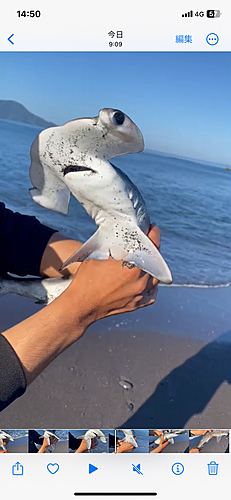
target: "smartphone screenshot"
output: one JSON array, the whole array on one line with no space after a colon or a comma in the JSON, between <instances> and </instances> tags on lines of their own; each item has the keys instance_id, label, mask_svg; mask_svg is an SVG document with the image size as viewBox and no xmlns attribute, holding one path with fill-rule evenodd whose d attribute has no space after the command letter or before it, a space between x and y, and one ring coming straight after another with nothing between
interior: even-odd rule
<instances>
[{"instance_id":1,"label":"smartphone screenshot","mask_svg":"<svg viewBox=\"0 0 231 500\"><path fill-rule=\"evenodd\" d=\"M226 1L209 2L105 0L56 3L42 0L33 3L13 1L1 7L0 28L0 438L0 473L2 498L30 500L108 499L193 500L230 498L231 366L231 215L231 66L230 5Z\"/></svg>"}]
</instances>

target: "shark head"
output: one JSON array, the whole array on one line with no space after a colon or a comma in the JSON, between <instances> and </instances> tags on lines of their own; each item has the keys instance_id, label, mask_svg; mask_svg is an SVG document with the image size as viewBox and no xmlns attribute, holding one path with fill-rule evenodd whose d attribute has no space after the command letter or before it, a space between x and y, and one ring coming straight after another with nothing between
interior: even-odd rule
<instances>
[{"instance_id":1,"label":"shark head","mask_svg":"<svg viewBox=\"0 0 231 500\"><path fill-rule=\"evenodd\" d=\"M144 145L142 133L132 120L120 110L108 108L101 109L98 116L93 118L85 118L73 120L59 127L53 127L42 131L32 144L31 154L30 178L34 187L30 190L33 200L40 205L67 214L72 186L80 185L87 178L88 189L100 181L103 188L102 181L108 182L110 176L112 182L113 170L108 160L117 156L143 151Z\"/></svg>"}]
</instances>

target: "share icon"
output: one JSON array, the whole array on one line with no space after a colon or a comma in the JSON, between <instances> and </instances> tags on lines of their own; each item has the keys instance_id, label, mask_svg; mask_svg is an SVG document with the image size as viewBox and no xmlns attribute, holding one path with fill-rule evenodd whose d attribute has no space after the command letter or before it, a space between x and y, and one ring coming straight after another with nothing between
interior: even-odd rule
<instances>
[{"instance_id":1,"label":"share icon","mask_svg":"<svg viewBox=\"0 0 231 500\"><path fill-rule=\"evenodd\" d=\"M143 473L141 471L141 464L138 464L136 467L133 463L132 465L133 467L133 471L138 473L139 474L143 475Z\"/></svg>"}]
</instances>

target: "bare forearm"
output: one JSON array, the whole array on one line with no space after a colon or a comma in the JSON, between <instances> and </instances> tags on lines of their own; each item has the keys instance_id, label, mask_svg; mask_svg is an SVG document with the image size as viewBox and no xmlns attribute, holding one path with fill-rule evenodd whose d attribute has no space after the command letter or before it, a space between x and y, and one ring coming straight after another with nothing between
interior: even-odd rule
<instances>
[{"instance_id":1,"label":"bare forearm","mask_svg":"<svg viewBox=\"0 0 231 500\"><path fill-rule=\"evenodd\" d=\"M61 265L77 250L82 246L82 243L71 239L69 239L58 232L55 232L51 237L44 251L41 263L40 268L41 275L52 277L59 277L65 275L74 274L77 270L80 265L80 263L73 264L63 271L59 272Z\"/></svg>"},{"instance_id":2,"label":"bare forearm","mask_svg":"<svg viewBox=\"0 0 231 500\"><path fill-rule=\"evenodd\" d=\"M36 376L54 359L70 345L81 337L90 323L81 300L81 297L77 297L80 314L73 309L73 298L68 294L63 294L48 306L24 321L3 333L16 352L23 366L26 376L28 384L33 381Z\"/></svg>"},{"instance_id":3,"label":"bare forearm","mask_svg":"<svg viewBox=\"0 0 231 500\"><path fill-rule=\"evenodd\" d=\"M44 442L38 451L38 453L45 453L46 449L47 450L48 447Z\"/></svg>"},{"instance_id":4,"label":"bare forearm","mask_svg":"<svg viewBox=\"0 0 231 500\"><path fill-rule=\"evenodd\" d=\"M29 384L47 365L70 345L80 338L89 325L103 318L116 314L127 313L154 303L156 298L148 294L156 286L156 280L150 277L138 268L130 269L124 267L122 261L117 261L113 259L102 261L86 261L79 265L78 270L70 285L56 300L33 316L3 333L5 337L14 349L22 363ZM155 241L157 229L149 232ZM59 256L60 261L66 260L66 254L63 258ZM76 245L82 246L77 242L73 242L76 250ZM47 270L46 264L41 270Z\"/></svg>"},{"instance_id":5,"label":"bare forearm","mask_svg":"<svg viewBox=\"0 0 231 500\"><path fill-rule=\"evenodd\" d=\"M167 440L165 443L157 445L159 446L157 447L149 453L158 453L162 452L165 447L169 445L169 443Z\"/></svg>"}]
</instances>

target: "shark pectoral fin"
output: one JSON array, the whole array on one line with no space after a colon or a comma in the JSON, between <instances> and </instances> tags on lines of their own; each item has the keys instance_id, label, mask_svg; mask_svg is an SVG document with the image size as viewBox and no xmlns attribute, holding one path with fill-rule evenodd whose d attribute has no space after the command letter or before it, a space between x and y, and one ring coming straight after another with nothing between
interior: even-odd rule
<instances>
[{"instance_id":1,"label":"shark pectoral fin","mask_svg":"<svg viewBox=\"0 0 231 500\"><path fill-rule=\"evenodd\" d=\"M168 440L171 445L175 444L174 443L174 439L172 438Z\"/></svg>"},{"instance_id":2,"label":"shark pectoral fin","mask_svg":"<svg viewBox=\"0 0 231 500\"><path fill-rule=\"evenodd\" d=\"M73 263L78 262L82 262L85 260L93 259L94 260L106 260L109 256L109 251L102 238L101 239L100 229L99 229L75 252L75 253L67 259L61 267L60 270L64 269Z\"/></svg>"},{"instance_id":3,"label":"shark pectoral fin","mask_svg":"<svg viewBox=\"0 0 231 500\"><path fill-rule=\"evenodd\" d=\"M89 439L86 441L88 450L92 449L91 448L91 439Z\"/></svg>"},{"instance_id":4,"label":"shark pectoral fin","mask_svg":"<svg viewBox=\"0 0 231 500\"><path fill-rule=\"evenodd\" d=\"M125 258L123 259L124 261L135 265L152 276L156 278L160 281L168 284L172 283L172 278L171 273L165 261L160 253L155 246L147 236L137 227L138 241L140 248L134 251L131 250Z\"/></svg>"},{"instance_id":5,"label":"shark pectoral fin","mask_svg":"<svg viewBox=\"0 0 231 500\"><path fill-rule=\"evenodd\" d=\"M130 439L130 444L132 444L136 449L138 446L138 445L136 441L132 436Z\"/></svg>"},{"instance_id":6,"label":"shark pectoral fin","mask_svg":"<svg viewBox=\"0 0 231 500\"><path fill-rule=\"evenodd\" d=\"M217 442L218 444L221 440L222 436L217 436Z\"/></svg>"},{"instance_id":7,"label":"shark pectoral fin","mask_svg":"<svg viewBox=\"0 0 231 500\"><path fill-rule=\"evenodd\" d=\"M56 176L48 166L41 164L38 151L38 137L32 145L31 150L30 178L34 187L30 189L30 193L33 200L38 204L46 208L66 214L68 213L68 209L70 198L70 192L65 183Z\"/></svg>"}]
</instances>

